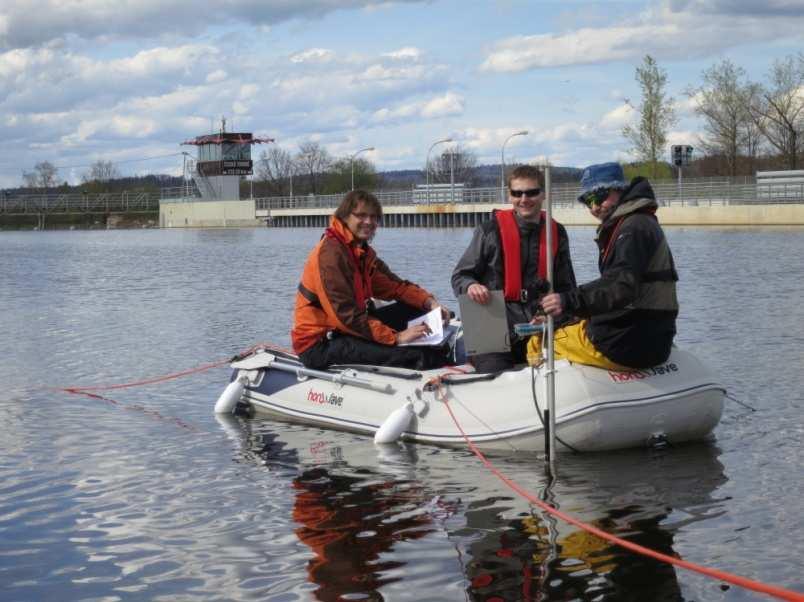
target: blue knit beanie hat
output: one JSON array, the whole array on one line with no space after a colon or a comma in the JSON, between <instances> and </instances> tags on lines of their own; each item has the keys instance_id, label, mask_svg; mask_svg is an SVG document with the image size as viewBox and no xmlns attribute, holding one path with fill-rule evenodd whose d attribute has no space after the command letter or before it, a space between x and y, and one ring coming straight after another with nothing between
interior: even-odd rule
<instances>
[{"instance_id":1,"label":"blue knit beanie hat","mask_svg":"<svg viewBox=\"0 0 804 602\"><path fill-rule=\"evenodd\" d=\"M625 189L627 186L623 170L620 164L616 162L608 162L599 164L590 165L583 170L581 180L581 193L580 198L589 192L599 189Z\"/></svg>"}]
</instances>

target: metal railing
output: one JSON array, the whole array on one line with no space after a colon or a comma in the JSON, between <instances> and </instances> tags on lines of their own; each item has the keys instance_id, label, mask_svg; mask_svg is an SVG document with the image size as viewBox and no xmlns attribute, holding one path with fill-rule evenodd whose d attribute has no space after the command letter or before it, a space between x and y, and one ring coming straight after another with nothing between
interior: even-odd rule
<instances>
[{"instance_id":1,"label":"metal railing","mask_svg":"<svg viewBox=\"0 0 804 602\"><path fill-rule=\"evenodd\" d=\"M738 178L711 178L689 179L680 184L674 180L659 180L652 184L660 205L729 205L754 204L804 203L804 183L782 184L756 184L751 177ZM257 210L280 209L299 209L336 208L344 194L328 195L309 195L263 197L255 199ZM459 196L456 190L456 201L465 204L481 203L490 204L505 202L498 187L462 189ZM423 205L427 202L419 189L378 193L374 193L383 206L406 205ZM552 201L555 206L570 206L575 204L580 191L579 185L571 182L552 185ZM445 198L442 193L438 199Z\"/></svg>"},{"instance_id":2,"label":"metal railing","mask_svg":"<svg viewBox=\"0 0 804 602\"><path fill-rule=\"evenodd\" d=\"M653 188L661 205L722 205L804 203L804 183L755 183L752 177L740 178L711 178L689 179L680 184L674 180L659 180L653 183ZM140 212L159 211L160 196L167 201L184 199L193 200L198 188L185 186L162 190L161 194L149 192L131 192L90 194L72 193L0 194L0 214L79 213ZM255 202L257 210L278 209L331 209L337 207L344 194L328 195L303 195L256 198ZM498 187L455 190L455 201L464 204L493 204L504 202ZM384 206L427 205L426 197L420 189L374 193ZM581 188L575 183L560 183L552 186L552 198L555 206L569 206L574 205ZM442 192L438 197L438 205L450 198Z\"/></svg>"},{"instance_id":3,"label":"metal railing","mask_svg":"<svg viewBox=\"0 0 804 602\"><path fill-rule=\"evenodd\" d=\"M123 192L121 193L108 193L88 194L74 193L70 194L52 193L7 195L0 195L0 213L5 214L81 213L138 212L151 212L159 210L159 197L158 193L140 192Z\"/></svg>"},{"instance_id":4,"label":"metal railing","mask_svg":"<svg viewBox=\"0 0 804 602\"><path fill-rule=\"evenodd\" d=\"M193 202L202 200L201 195L194 181L188 181L187 185L175 187L162 188L160 191L160 200L171 202Z\"/></svg>"}]
</instances>

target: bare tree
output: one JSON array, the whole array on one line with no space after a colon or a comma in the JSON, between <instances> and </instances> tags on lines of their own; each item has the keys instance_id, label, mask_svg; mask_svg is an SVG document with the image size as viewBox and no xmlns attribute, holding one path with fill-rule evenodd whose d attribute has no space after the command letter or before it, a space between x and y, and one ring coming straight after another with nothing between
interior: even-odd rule
<instances>
[{"instance_id":1,"label":"bare tree","mask_svg":"<svg viewBox=\"0 0 804 602\"><path fill-rule=\"evenodd\" d=\"M650 55L646 55L641 66L637 67L635 77L642 91L642 100L638 109L639 121L635 126L629 125L625 126L622 131L623 136L633 144L633 151L639 159L651 163L653 176L656 177L658 159L665 151L668 129L677 121L671 99L666 94L667 75L665 71L658 67L657 63Z\"/></svg>"},{"instance_id":2,"label":"bare tree","mask_svg":"<svg viewBox=\"0 0 804 602\"><path fill-rule=\"evenodd\" d=\"M268 151L263 150L257 162L256 172L257 180L266 184L268 194L273 195L289 195L290 179L294 165L293 158L289 152L276 145L271 145Z\"/></svg>"},{"instance_id":3,"label":"bare tree","mask_svg":"<svg viewBox=\"0 0 804 602\"><path fill-rule=\"evenodd\" d=\"M473 185L475 178L475 170L477 166L477 156L473 151L459 145L455 145L432 159L425 169L430 169L430 183L450 183L452 177L455 183L463 183L468 187Z\"/></svg>"},{"instance_id":4,"label":"bare tree","mask_svg":"<svg viewBox=\"0 0 804 602\"><path fill-rule=\"evenodd\" d=\"M26 187L35 188L39 187L45 189L54 187L56 183L56 177L58 172L58 168L48 161L43 161L35 165L32 172L23 172L23 180Z\"/></svg>"},{"instance_id":5,"label":"bare tree","mask_svg":"<svg viewBox=\"0 0 804 602\"><path fill-rule=\"evenodd\" d=\"M796 56L790 55L784 59L775 61L769 74L768 85L754 84L751 88L750 100L748 106L752 119L765 139L781 153L788 169L796 169L798 165L798 156L804 146L804 53L800 53Z\"/></svg>"},{"instance_id":6,"label":"bare tree","mask_svg":"<svg viewBox=\"0 0 804 602\"><path fill-rule=\"evenodd\" d=\"M91 165L88 171L82 175L82 181L86 183L89 182L106 182L120 177L120 173L112 162L99 159Z\"/></svg>"},{"instance_id":7,"label":"bare tree","mask_svg":"<svg viewBox=\"0 0 804 602\"><path fill-rule=\"evenodd\" d=\"M695 112L704 120L703 128L705 136L699 141L706 154L722 156L726 160L729 175L736 176L738 169L738 158L744 148L748 153L756 151L754 129L747 107L749 87L745 79L746 74L744 69L726 59L702 72L703 83L702 87L689 89L686 94L696 102Z\"/></svg>"},{"instance_id":8,"label":"bare tree","mask_svg":"<svg viewBox=\"0 0 804 602\"><path fill-rule=\"evenodd\" d=\"M301 173L305 174L309 191L314 194L318 194L322 188L323 175L329 170L332 160L327 150L317 142L310 141L299 144L299 151L296 156L295 163L298 167Z\"/></svg>"}]
</instances>

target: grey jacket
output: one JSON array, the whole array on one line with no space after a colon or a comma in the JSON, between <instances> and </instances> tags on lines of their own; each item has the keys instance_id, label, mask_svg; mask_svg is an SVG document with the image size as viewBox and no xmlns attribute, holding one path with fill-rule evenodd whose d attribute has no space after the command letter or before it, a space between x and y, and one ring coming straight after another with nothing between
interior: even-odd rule
<instances>
[{"instance_id":1,"label":"grey jacket","mask_svg":"<svg viewBox=\"0 0 804 602\"><path fill-rule=\"evenodd\" d=\"M475 227L471 242L453 270L451 281L455 295L465 294L471 284L477 283L482 284L491 290L502 290L504 286L504 266L501 239L494 214L491 219ZM514 213L520 233L522 285L528 292L528 298L525 302L506 301L506 310L512 341L516 340L513 330L513 324L528 322L537 311L541 297L548 291L547 281L537 278L539 254L540 224L526 223ZM557 254L554 261L554 288L556 292L563 292L576 287L576 281L571 261L567 233L563 225L557 224L559 244Z\"/></svg>"}]
</instances>

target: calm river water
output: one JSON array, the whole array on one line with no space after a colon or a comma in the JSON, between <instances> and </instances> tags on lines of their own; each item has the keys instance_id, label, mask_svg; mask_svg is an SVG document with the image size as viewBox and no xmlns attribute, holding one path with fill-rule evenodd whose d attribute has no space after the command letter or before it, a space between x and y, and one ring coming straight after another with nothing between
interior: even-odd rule
<instances>
[{"instance_id":1,"label":"calm river water","mask_svg":"<svg viewBox=\"0 0 804 602\"><path fill-rule=\"evenodd\" d=\"M288 345L292 302L302 263L321 232L317 230L252 229L248 230L30 232L0 233L0 348L0 601L156 600L753 600L765 597L699 575L646 560L542 515L503 486L469 452L414 445L378 451L368 438L264 421L218 420L212 412L214 401L229 379L229 368L221 367L154 384L104 392L102 398L71 395L47 388L139 381L224 359L260 341ZM678 343L707 360L734 397L756 408L756 413L730 401L713 443L664 450L560 457L557 482L548 490L542 463L534 458L496 458L499 469L526 488L552 498L561 509L629 539L684 559L803 592L802 498L804 363L804 234L801 229L667 229L681 277ZM471 230L387 230L380 230L375 246L396 272L427 286L455 310L448 274L470 238ZM572 251L580 281L592 277L596 270L591 228L571 228Z\"/></svg>"}]
</instances>

